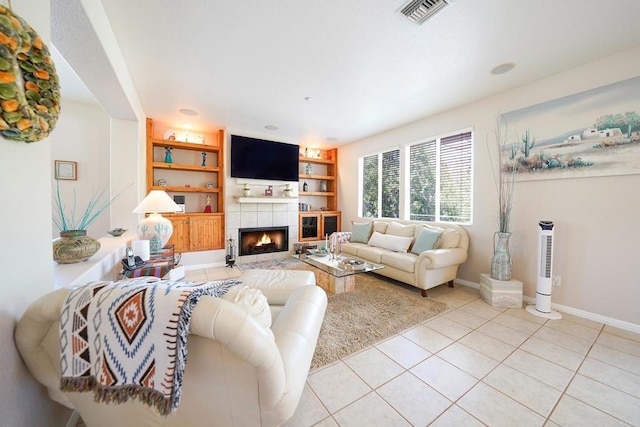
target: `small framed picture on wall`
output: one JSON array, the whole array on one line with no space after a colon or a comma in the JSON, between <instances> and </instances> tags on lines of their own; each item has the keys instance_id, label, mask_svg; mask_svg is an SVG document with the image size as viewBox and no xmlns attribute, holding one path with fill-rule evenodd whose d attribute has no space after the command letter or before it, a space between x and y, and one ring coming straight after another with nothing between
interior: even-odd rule
<instances>
[{"instance_id":1,"label":"small framed picture on wall","mask_svg":"<svg viewBox=\"0 0 640 427\"><path fill-rule=\"evenodd\" d=\"M68 180L77 180L77 162L73 161L55 160L55 179Z\"/></svg>"}]
</instances>

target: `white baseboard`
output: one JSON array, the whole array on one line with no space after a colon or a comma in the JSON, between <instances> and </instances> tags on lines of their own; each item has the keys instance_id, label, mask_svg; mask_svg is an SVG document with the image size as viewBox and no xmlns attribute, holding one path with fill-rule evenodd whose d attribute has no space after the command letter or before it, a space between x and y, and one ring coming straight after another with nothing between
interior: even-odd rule
<instances>
[{"instance_id":1,"label":"white baseboard","mask_svg":"<svg viewBox=\"0 0 640 427\"><path fill-rule=\"evenodd\" d=\"M552 308L558 311L611 326L628 331L640 334L640 325L616 319L579 309L563 305L552 303ZM476 289L480 288L479 283L469 281L461 279L455 279L454 283L469 287ZM523 301L532 304L536 302L534 297L523 296Z\"/></svg>"}]
</instances>

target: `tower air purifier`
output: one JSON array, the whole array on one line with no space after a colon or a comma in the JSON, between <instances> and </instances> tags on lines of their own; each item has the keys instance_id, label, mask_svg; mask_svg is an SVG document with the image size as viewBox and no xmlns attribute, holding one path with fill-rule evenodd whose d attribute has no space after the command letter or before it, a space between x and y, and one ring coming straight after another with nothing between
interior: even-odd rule
<instances>
[{"instance_id":1,"label":"tower air purifier","mask_svg":"<svg viewBox=\"0 0 640 427\"><path fill-rule=\"evenodd\" d=\"M555 320L563 318L560 313L551 309L551 298L553 283L553 240L554 234L553 230L554 224L552 221L539 221L538 237L538 241L537 245L538 249L537 276L536 297L536 306L530 305L526 307L527 311L537 316Z\"/></svg>"}]
</instances>

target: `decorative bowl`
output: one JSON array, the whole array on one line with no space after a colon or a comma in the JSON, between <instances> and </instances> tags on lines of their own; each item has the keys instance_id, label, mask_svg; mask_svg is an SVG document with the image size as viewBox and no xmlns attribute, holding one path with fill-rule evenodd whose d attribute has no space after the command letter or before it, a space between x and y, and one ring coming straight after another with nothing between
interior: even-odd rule
<instances>
[{"instance_id":1,"label":"decorative bowl","mask_svg":"<svg viewBox=\"0 0 640 427\"><path fill-rule=\"evenodd\" d=\"M323 250L313 249L309 249L309 254L320 257L323 257L329 255L329 254L327 251Z\"/></svg>"},{"instance_id":2,"label":"decorative bowl","mask_svg":"<svg viewBox=\"0 0 640 427\"><path fill-rule=\"evenodd\" d=\"M119 228L115 228L112 230L106 232L112 236L117 237L123 235L127 230L128 229Z\"/></svg>"}]
</instances>

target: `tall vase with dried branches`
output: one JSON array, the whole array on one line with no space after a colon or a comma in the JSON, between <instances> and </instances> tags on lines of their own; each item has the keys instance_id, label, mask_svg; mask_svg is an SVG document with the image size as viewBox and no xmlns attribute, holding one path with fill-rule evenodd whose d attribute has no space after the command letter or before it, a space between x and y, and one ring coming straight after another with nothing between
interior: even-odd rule
<instances>
[{"instance_id":1,"label":"tall vase with dried branches","mask_svg":"<svg viewBox=\"0 0 640 427\"><path fill-rule=\"evenodd\" d=\"M495 143L497 147L497 162L491 157L491 148L487 140L487 145L492 166L497 164L499 170L493 174L498 196L499 208L499 230L494 233L494 251L491 262L491 278L503 281L510 280L512 275L512 261L509 249L509 240L511 236L510 225L514 191L515 177L517 170L517 165L515 155L515 147L508 145L508 130L505 122L503 125L501 118L497 118L494 133Z\"/></svg>"}]
</instances>

